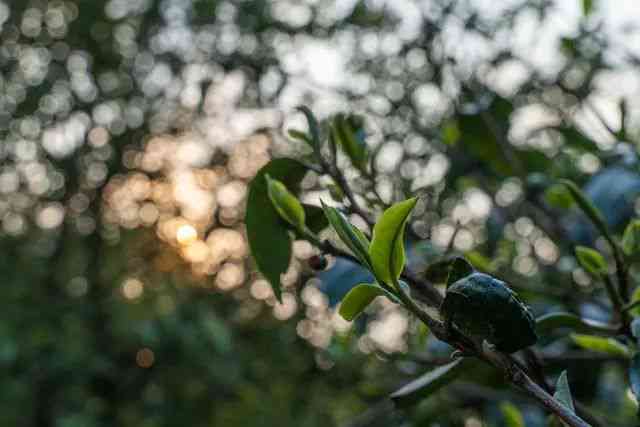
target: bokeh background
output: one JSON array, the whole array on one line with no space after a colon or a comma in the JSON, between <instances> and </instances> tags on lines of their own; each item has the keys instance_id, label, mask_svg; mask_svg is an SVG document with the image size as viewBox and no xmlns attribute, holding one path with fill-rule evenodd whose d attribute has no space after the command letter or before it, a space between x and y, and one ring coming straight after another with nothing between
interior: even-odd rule
<instances>
[{"instance_id":1,"label":"bokeh background","mask_svg":"<svg viewBox=\"0 0 640 427\"><path fill-rule=\"evenodd\" d=\"M336 262L319 280L307 263L317 251L306 242L296 240L282 304L277 304L269 285L255 270L250 259L243 223L248 182L273 156L306 156L305 148L285 136L288 129L306 127L295 107L304 103L322 119L341 111L363 114L376 181L364 180L343 158L340 164L363 202L389 201L418 193L424 198L413 225L410 259L417 270L446 250L464 253L484 268L509 279L538 315L560 307L605 321L610 313L599 288L578 266L569 247L578 241L603 246L577 215L566 208L567 197L548 183L565 176L587 186L614 228L622 226L639 211L634 199L640 189L636 147L640 115L640 6L636 1L324 0L0 0L0 423L9 426L306 426L391 425L462 426L504 425L498 404L505 400L518 404L531 426L544 425L545 415L487 371L476 381L463 381L412 411L392 411L384 401L385 394L447 356L447 349L397 307L380 301L362 321L350 325L335 314L335 304L358 272ZM561 339L544 346L551 369L568 368L575 393L619 425L628 425L636 409L624 380L624 366L613 358L588 359ZM329 198L327 177L310 174L303 183L305 202Z\"/></svg>"}]
</instances>

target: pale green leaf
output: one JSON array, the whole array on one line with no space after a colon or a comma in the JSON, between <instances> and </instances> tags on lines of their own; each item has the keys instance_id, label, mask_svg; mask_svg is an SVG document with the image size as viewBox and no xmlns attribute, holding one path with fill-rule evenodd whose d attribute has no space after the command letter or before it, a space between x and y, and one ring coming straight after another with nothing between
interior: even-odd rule
<instances>
[{"instance_id":1,"label":"pale green leaf","mask_svg":"<svg viewBox=\"0 0 640 427\"><path fill-rule=\"evenodd\" d=\"M560 375L557 381L556 386L556 390L554 394L554 398L567 408L575 413L575 409L572 395L570 389L569 385L566 371L563 371Z\"/></svg>"},{"instance_id":2,"label":"pale green leaf","mask_svg":"<svg viewBox=\"0 0 640 427\"><path fill-rule=\"evenodd\" d=\"M275 179L271 178L269 174L265 174L265 178L267 182L267 190L269 198L281 218L297 229L303 229L305 225L305 212L303 207L296 197L291 193L283 183Z\"/></svg>"},{"instance_id":3,"label":"pale green leaf","mask_svg":"<svg viewBox=\"0 0 640 427\"><path fill-rule=\"evenodd\" d=\"M606 338L592 335L576 334L571 334L571 339L582 348L596 352L605 353L616 356L619 356L627 358L631 357L631 353L628 347L612 338Z\"/></svg>"},{"instance_id":4,"label":"pale green leaf","mask_svg":"<svg viewBox=\"0 0 640 427\"><path fill-rule=\"evenodd\" d=\"M511 403L505 401L500 404L500 409L503 415L504 423L506 427L526 427L523 416L521 412L518 407Z\"/></svg>"},{"instance_id":5,"label":"pale green leaf","mask_svg":"<svg viewBox=\"0 0 640 427\"><path fill-rule=\"evenodd\" d=\"M359 229L351 224L341 212L336 209L325 204L321 201L325 215L331 225L345 245L349 248L355 257L364 265L371 269L371 263L368 252L369 243L367 238Z\"/></svg>"},{"instance_id":6,"label":"pale green leaf","mask_svg":"<svg viewBox=\"0 0 640 427\"><path fill-rule=\"evenodd\" d=\"M582 267L591 274L598 277L606 274L608 269L607 264L603 256L597 250L582 246L577 246L575 249L577 259Z\"/></svg>"},{"instance_id":7,"label":"pale green leaf","mask_svg":"<svg viewBox=\"0 0 640 427\"><path fill-rule=\"evenodd\" d=\"M627 256L640 255L640 220L634 220L629 223L624 232L622 240L622 247L624 252Z\"/></svg>"},{"instance_id":8,"label":"pale green leaf","mask_svg":"<svg viewBox=\"0 0 640 427\"><path fill-rule=\"evenodd\" d=\"M351 321L357 317L377 296L389 295L384 289L377 285L373 284L359 284L350 290L342 300L340 306L339 313L346 321Z\"/></svg>"},{"instance_id":9,"label":"pale green leaf","mask_svg":"<svg viewBox=\"0 0 640 427\"><path fill-rule=\"evenodd\" d=\"M372 241L369 247L369 254L374 273L377 279L386 284L391 285L396 282L401 273L404 266L405 259L404 246L404 229L409 216L417 201L417 198L412 198L396 204L387 209L380 218L374 227Z\"/></svg>"}]
</instances>

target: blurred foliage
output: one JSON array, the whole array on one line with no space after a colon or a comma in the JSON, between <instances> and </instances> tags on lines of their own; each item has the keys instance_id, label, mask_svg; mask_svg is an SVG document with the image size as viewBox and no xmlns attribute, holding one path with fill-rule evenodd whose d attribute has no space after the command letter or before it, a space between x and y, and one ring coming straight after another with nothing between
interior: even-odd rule
<instances>
[{"instance_id":1,"label":"blurred foliage","mask_svg":"<svg viewBox=\"0 0 640 427\"><path fill-rule=\"evenodd\" d=\"M333 306L353 285L351 273L329 269L316 278L310 265L314 250L296 239L291 264L283 277L283 304L278 304L247 253L243 220L249 181L272 156L289 155L308 161L310 145L284 137L285 131L306 126L295 106L305 103L322 119L342 118L338 144L349 148L347 157L324 145L367 212L376 217L385 205L416 195L422 195L406 237L408 264L417 272L449 252L463 254L477 267L506 280L538 315L562 311L577 315L589 334L604 330L613 310L603 285L581 268L573 253L577 244L595 248L611 267L615 256L556 179L571 179L588 196L617 240L638 212L638 71L640 55L635 46L637 12L595 1L555 2L532 0L483 7L482 2L422 1L117 0L1 0L0 9L0 271L4 291L0 303L0 420L6 426L74 426L385 425L511 425L544 426L543 411L507 388L499 374L481 367L413 408L394 412L384 397L431 367L448 363L451 349L391 303L377 303L351 325L338 319ZM537 344L551 380L566 370L572 394L614 427L635 424L636 403L630 398L626 356L636 344L612 336L607 347L623 351L597 356L580 348L567 333L558 333ZM318 196L330 201L328 186L342 184L326 174L311 172L299 183L307 217L318 219ZM630 269L630 296L638 292L636 264ZM348 195L334 190L335 205L349 206ZM357 140L343 138L347 128L358 128ZM625 249L638 240L628 234ZM637 372L632 371L633 389L637 391Z\"/></svg>"}]
</instances>

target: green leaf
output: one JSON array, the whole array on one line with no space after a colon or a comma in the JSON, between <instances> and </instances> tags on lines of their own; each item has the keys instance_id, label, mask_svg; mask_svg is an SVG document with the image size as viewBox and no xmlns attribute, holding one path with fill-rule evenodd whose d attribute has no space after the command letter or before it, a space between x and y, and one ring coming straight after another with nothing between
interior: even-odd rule
<instances>
[{"instance_id":1,"label":"green leaf","mask_svg":"<svg viewBox=\"0 0 640 427\"><path fill-rule=\"evenodd\" d=\"M541 335L550 333L557 329L570 329L579 333L605 335L610 336L614 336L618 334L617 329L606 323L588 319L583 319L573 314L564 312L557 312L544 315L536 319L536 330Z\"/></svg>"},{"instance_id":2,"label":"green leaf","mask_svg":"<svg viewBox=\"0 0 640 427\"><path fill-rule=\"evenodd\" d=\"M586 16L590 15L593 10L594 5L594 1L592 0L582 0L582 7L584 16Z\"/></svg>"},{"instance_id":3,"label":"green leaf","mask_svg":"<svg viewBox=\"0 0 640 427\"><path fill-rule=\"evenodd\" d=\"M599 277L606 274L608 270L606 261L605 261L603 256L596 250L582 246L577 246L575 249L577 259L582 267L591 274Z\"/></svg>"},{"instance_id":4,"label":"green leaf","mask_svg":"<svg viewBox=\"0 0 640 427\"><path fill-rule=\"evenodd\" d=\"M306 221L306 225L309 230L316 234L320 233L322 231L327 228L329 224L327 219L321 207L313 205L303 203L302 205L305 212Z\"/></svg>"},{"instance_id":5,"label":"green leaf","mask_svg":"<svg viewBox=\"0 0 640 427\"><path fill-rule=\"evenodd\" d=\"M473 266L462 257L456 257L435 262L428 266L425 272L425 278L429 281L435 284L448 286L464 277L468 276L474 272Z\"/></svg>"},{"instance_id":6,"label":"green leaf","mask_svg":"<svg viewBox=\"0 0 640 427\"><path fill-rule=\"evenodd\" d=\"M377 285L373 284L359 284L350 290L342 300L340 306L339 313L346 321L351 321L357 317L376 297L389 294L384 289Z\"/></svg>"},{"instance_id":7,"label":"green leaf","mask_svg":"<svg viewBox=\"0 0 640 427\"><path fill-rule=\"evenodd\" d=\"M601 233L604 236L609 240L611 240L609 231L603 216L599 211L584 194L572 181L566 180L560 180L560 183L564 185L568 190L575 202Z\"/></svg>"},{"instance_id":8,"label":"green leaf","mask_svg":"<svg viewBox=\"0 0 640 427\"><path fill-rule=\"evenodd\" d=\"M571 334L571 338L576 344L585 349L597 352L610 354L616 356L620 356L628 358L632 355L628 347L612 338L605 338L591 335L575 334Z\"/></svg>"},{"instance_id":9,"label":"green leaf","mask_svg":"<svg viewBox=\"0 0 640 427\"><path fill-rule=\"evenodd\" d=\"M374 274L378 280L388 285L393 285L397 280L401 273L405 262L404 241L404 230L409 216L417 201L417 198L412 198L393 205L384 212L374 227L372 241L369 247L369 254Z\"/></svg>"},{"instance_id":10,"label":"green leaf","mask_svg":"<svg viewBox=\"0 0 640 427\"><path fill-rule=\"evenodd\" d=\"M279 180L290 188L295 189L306 173L306 167L295 160L284 158L272 160L260 170L249 185L249 190L245 220L250 250L258 269L262 273L272 286L275 295L280 301L281 295L280 275L284 273L288 268L291 256L291 240L288 229L273 205L268 195L267 186L265 175L269 174L272 178Z\"/></svg>"},{"instance_id":11,"label":"green leaf","mask_svg":"<svg viewBox=\"0 0 640 427\"><path fill-rule=\"evenodd\" d=\"M496 137L496 133L500 135L507 135L507 127L514 109L513 103L504 97L496 96L486 110L479 113L459 115L457 123L460 137L460 141L471 154L482 161L495 172L501 175L510 175L514 173L513 165L509 162ZM497 125L492 129L491 124Z\"/></svg>"},{"instance_id":12,"label":"green leaf","mask_svg":"<svg viewBox=\"0 0 640 427\"><path fill-rule=\"evenodd\" d=\"M633 357L630 364L629 371L629 380L631 387L633 393L636 398L636 400L640 400L640 354L636 353Z\"/></svg>"},{"instance_id":13,"label":"green leaf","mask_svg":"<svg viewBox=\"0 0 640 427\"><path fill-rule=\"evenodd\" d=\"M291 129L287 131L290 138L301 141L309 145L313 148L314 148L314 144L310 136L304 132L295 129Z\"/></svg>"},{"instance_id":14,"label":"green leaf","mask_svg":"<svg viewBox=\"0 0 640 427\"><path fill-rule=\"evenodd\" d=\"M311 110L305 106L298 106L296 109L304 114L307 120L309 129L310 139L309 144L318 152L321 146L320 131L318 122Z\"/></svg>"},{"instance_id":15,"label":"green leaf","mask_svg":"<svg viewBox=\"0 0 640 427\"><path fill-rule=\"evenodd\" d=\"M453 381L463 370L469 366L469 360L460 358L444 365L440 366L416 379L409 383L390 395L391 400L399 407L403 407L410 406L429 396L439 389Z\"/></svg>"},{"instance_id":16,"label":"green leaf","mask_svg":"<svg viewBox=\"0 0 640 427\"><path fill-rule=\"evenodd\" d=\"M551 206L563 209L569 209L573 204L573 198L565 186L560 184L554 184L547 188L544 195L545 201Z\"/></svg>"},{"instance_id":17,"label":"green leaf","mask_svg":"<svg viewBox=\"0 0 640 427\"><path fill-rule=\"evenodd\" d=\"M629 223L624 232L622 240L622 248L626 256L631 256L640 254L640 220L634 220Z\"/></svg>"},{"instance_id":18,"label":"green leaf","mask_svg":"<svg viewBox=\"0 0 640 427\"><path fill-rule=\"evenodd\" d=\"M267 189L269 198L281 218L297 229L303 229L305 226L305 212L301 204L298 200L287 188L283 183L275 179L271 178L269 174L265 174L265 178L267 182Z\"/></svg>"},{"instance_id":19,"label":"green leaf","mask_svg":"<svg viewBox=\"0 0 640 427\"><path fill-rule=\"evenodd\" d=\"M329 222L345 245L349 248L355 257L364 265L371 269L371 263L368 252L369 241L359 229L351 224L340 211L332 207L328 206L321 201L325 215Z\"/></svg>"},{"instance_id":20,"label":"green leaf","mask_svg":"<svg viewBox=\"0 0 640 427\"><path fill-rule=\"evenodd\" d=\"M639 286L637 287L636 287L632 294L631 299L631 303L640 300L640 286ZM639 306L629 310L629 314L633 316L634 317L640 317L640 306Z\"/></svg>"},{"instance_id":21,"label":"green leaf","mask_svg":"<svg viewBox=\"0 0 640 427\"><path fill-rule=\"evenodd\" d=\"M573 400L569 385L566 371L563 371L560 375L557 381L556 386L556 390L554 394L554 398L567 408L575 413L575 409Z\"/></svg>"},{"instance_id":22,"label":"green leaf","mask_svg":"<svg viewBox=\"0 0 640 427\"><path fill-rule=\"evenodd\" d=\"M502 402L500 405L500 409L502 413L504 419L504 423L506 427L526 427L523 416L521 412L518 407L513 404L509 402Z\"/></svg>"},{"instance_id":23,"label":"green leaf","mask_svg":"<svg viewBox=\"0 0 640 427\"><path fill-rule=\"evenodd\" d=\"M362 117L354 115L347 115L339 114L334 117L332 125L334 139L341 147L354 166L362 171L366 171L367 159L367 148L366 144Z\"/></svg>"}]
</instances>

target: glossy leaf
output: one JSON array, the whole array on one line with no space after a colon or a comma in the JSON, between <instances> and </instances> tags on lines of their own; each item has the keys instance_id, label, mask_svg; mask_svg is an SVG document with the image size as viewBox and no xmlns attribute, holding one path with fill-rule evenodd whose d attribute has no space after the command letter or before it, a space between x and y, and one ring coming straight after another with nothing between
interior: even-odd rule
<instances>
[{"instance_id":1,"label":"glossy leaf","mask_svg":"<svg viewBox=\"0 0 640 427\"><path fill-rule=\"evenodd\" d=\"M556 390L554 394L554 398L567 408L574 412L575 410L573 399L570 389L569 385L566 371L563 371L560 375L557 381L556 386Z\"/></svg>"},{"instance_id":2,"label":"glossy leaf","mask_svg":"<svg viewBox=\"0 0 640 427\"><path fill-rule=\"evenodd\" d=\"M412 405L429 396L439 389L453 381L461 372L465 370L469 362L465 359L457 359L449 363L440 366L409 383L390 395L393 402L399 407L403 407Z\"/></svg>"},{"instance_id":3,"label":"glossy leaf","mask_svg":"<svg viewBox=\"0 0 640 427\"><path fill-rule=\"evenodd\" d=\"M606 323L588 319L583 319L573 314L564 312L557 312L544 315L536 319L536 329L539 334L547 334L558 329L569 329L579 333L605 335L610 336L614 336L618 333L617 329Z\"/></svg>"},{"instance_id":4,"label":"glossy leaf","mask_svg":"<svg viewBox=\"0 0 640 427\"><path fill-rule=\"evenodd\" d=\"M523 416L521 412L518 407L509 402L503 402L500 404L500 408L503 417L505 426L508 427L526 427Z\"/></svg>"},{"instance_id":5,"label":"glossy leaf","mask_svg":"<svg viewBox=\"0 0 640 427\"><path fill-rule=\"evenodd\" d=\"M368 252L369 241L359 229L351 224L343 214L335 208L328 206L322 202L322 208L328 221L343 242L351 251L356 258L364 265L371 269L371 263Z\"/></svg>"},{"instance_id":6,"label":"glossy leaf","mask_svg":"<svg viewBox=\"0 0 640 427\"><path fill-rule=\"evenodd\" d=\"M585 349L597 352L610 354L615 356L630 357L630 351L628 347L612 338L605 338L593 335L573 334L570 336L576 344Z\"/></svg>"},{"instance_id":7,"label":"glossy leaf","mask_svg":"<svg viewBox=\"0 0 640 427\"><path fill-rule=\"evenodd\" d=\"M269 174L265 174L265 178L267 182L267 187L268 195L274 207L282 219L297 229L303 229L305 225L305 212L301 204L298 200L287 188L283 183L275 179L271 178Z\"/></svg>"},{"instance_id":8,"label":"glossy leaf","mask_svg":"<svg viewBox=\"0 0 640 427\"><path fill-rule=\"evenodd\" d=\"M597 250L582 246L578 246L575 248L576 256L580 264L586 271L595 276L601 276L606 274L608 269L604 258Z\"/></svg>"},{"instance_id":9,"label":"glossy leaf","mask_svg":"<svg viewBox=\"0 0 640 427\"><path fill-rule=\"evenodd\" d=\"M386 210L374 226L372 242L369 247L369 254L374 274L378 280L386 284L391 285L397 280L401 273L405 262L404 239L404 229L409 216L417 201L416 197L397 203Z\"/></svg>"},{"instance_id":10,"label":"glossy leaf","mask_svg":"<svg viewBox=\"0 0 640 427\"><path fill-rule=\"evenodd\" d=\"M622 240L622 248L626 256L636 255L640 254L640 220L634 220L629 223L624 232Z\"/></svg>"},{"instance_id":11,"label":"glossy leaf","mask_svg":"<svg viewBox=\"0 0 640 427\"><path fill-rule=\"evenodd\" d=\"M281 294L280 275L284 273L288 268L291 256L291 240L287 226L282 220L269 198L267 189L266 174L281 181L290 188L295 189L306 173L306 167L295 160L284 158L272 160L260 170L250 184L247 205L245 220L250 250L258 269L270 283L276 297L280 300Z\"/></svg>"},{"instance_id":12,"label":"glossy leaf","mask_svg":"<svg viewBox=\"0 0 640 427\"><path fill-rule=\"evenodd\" d=\"M354 319L378 296L386 295L387 293L384 289L377 285L373 284L359 284L350 290L342 300L339 311L339 313L345 320L350 321Z\"/></svg>"}]
</instances>

